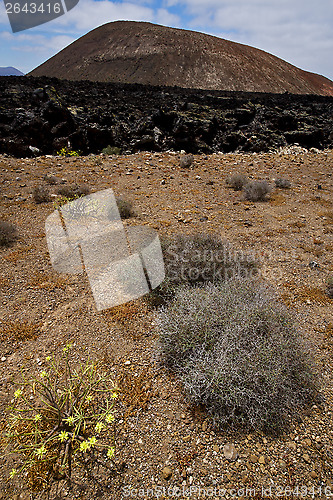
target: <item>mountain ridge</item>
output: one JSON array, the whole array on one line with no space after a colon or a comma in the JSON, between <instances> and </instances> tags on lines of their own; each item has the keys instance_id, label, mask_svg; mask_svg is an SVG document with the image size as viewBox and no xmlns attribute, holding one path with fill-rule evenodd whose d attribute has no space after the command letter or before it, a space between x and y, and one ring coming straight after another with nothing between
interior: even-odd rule
<instances>
[{"instance_id":1,"label":"mountain ridge","mask_svg":"<svg viewBox=\"0 0 333 500\"><path fill-rule=\"evenodd\" d=\"M28 74L32 76L56 77L61 79L129 83L139 83L147 85L166 86L212 90L224 90L252 92L333 95L333 82L327 78L301 69L263 50L195 31L167 27L146 22L126 21L115 21L96 28L74 42Z\"/></svg>"}]
</instances>

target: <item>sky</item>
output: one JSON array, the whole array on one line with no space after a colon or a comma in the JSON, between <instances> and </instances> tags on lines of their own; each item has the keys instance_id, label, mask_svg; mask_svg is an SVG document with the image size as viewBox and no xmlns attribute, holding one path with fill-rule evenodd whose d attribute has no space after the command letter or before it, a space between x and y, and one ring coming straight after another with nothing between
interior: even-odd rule
<instances>
[{"instance_id":1,"label":"sky","mask_svg":"<svg viewBox=\"0 0 333 500\"><path fill-rule=\"evenodd\" d=\"M253 46L275 55L302 69L323 75L333 80L333 0L150 0L129 0L125 1L97 0L80 0L77 6L62 16L41 26L13 34L5 9L4 3L13 0L0 0L0 66L13 66L25 73L30 71L71 43L91 30L105 23L118 20L146 21L163 25L203 32L233 41Z\"/></svg>"}]
</instances>

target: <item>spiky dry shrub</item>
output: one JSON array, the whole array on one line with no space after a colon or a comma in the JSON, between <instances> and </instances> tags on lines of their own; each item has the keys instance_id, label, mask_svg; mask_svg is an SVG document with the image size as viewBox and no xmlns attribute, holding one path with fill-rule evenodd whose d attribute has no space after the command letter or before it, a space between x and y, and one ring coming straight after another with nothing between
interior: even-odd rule
<instances>
[{"instance_id":1,"label":"spiky dry shrub","mask_svg":"<svg viewBox=\"0 0 333 500\"><path fill-rule=\"evenodd\" d=\"M35 186L32 193L34 201L38 204L45 203L50 201L50 194L48 189L46 186L38 185L40 186Z\"/></svg>"},{"instance_id":2,"label":"spiky dry shrub","mask_svg":"<svg viewBox=\"0 0 333 500\"><path fill-rule=\"evenodd\" d=\"M268 286L257 280L229 280L228 282L192 288L186 286L179 289L174 300L168 308L161 308L156 315L160 333L160 350L162 362L179 376L188 399L192 403L205 405L217 428L244 426L249 429L256 429L278 433L286 428L288 421L315 399L317 393L315 380L308 353L293 318Z\"/></svg>"},{"instance_id":3,"label":"spiky dry shrub","mask_svg":"<svg viewBox=\"0 0 333 500\"><path fill-rule=\"evenodd\" d=\"M180 167L183 168L188 168L193 164L194 160L194 156L192 154L188 154L186 155L182 155L180 159Z\"/></svg>"},{"instance_id":4,"label":"spiky dry shrub","mask_svg":"<svg viewBox=\"0 0 333 500\"><path fill-rule=\"evenodd\" d=\"M58 182L58 180L56 176L52 174L45 174L44 178L45 182L46 182L50 185L56 185Z\"/></svg>"},{"instance_id":5,"label":"spiky dry shrub","mask_svg":"<svg viewBox=\"0 0 333 500\"><path fill-rule=\"evenodd\" d=\"M243 189L244 194L244 198L249 201L255 202L260 201L265 201L266 197L266 195L270 193L271 192L271 188L267 181L252 181L245 185Z\"/></svg>"},{"instance_id":6,"label":"spiky dry shrub","mask_svg":"<svg viewBox=\"0 0 333 500\"><path fill-rule=\"evenodd\" d=\"M15 241L18 236L18 232L16 228L13 224L6 221L1 220L0 223L0 247L3 246L8 246Z\"/></svg>"},{"instance_id":7,"label":"spiky dry shrub","mask_svg":"<svg viewBox=\"0 0 333 500\"><path fill-rule=\"evenodd\" d=\"M224 241L216 234L197 233L186 235L181 234L171 237L160 237L166 276L162 284L150 293L147 299L152 305L160 305L169 301L174 296L176 288L184 284L192 285L208 282L214 283L237 277L250 277L258 273L258 263L253 255L247 254L243 251L234 249L230 244Z\"/></svg>"},{"instance_id":8,"label":"spiky dry shrub","mask_svg":"<svg viewBox=\"0 0 333 500\"><path fill-rule=\"evenodd\" d=\"M133 208L133 203L120 197L116 197L116 201L121 218L125 219L137 216Z\"/></svg>"},{"instance_id":9,"label":"spiky dry shrub","mask_svg":"<svg viewBox=\"0 0 333 500\"><path fill-rule=\"evenodd\" d=\"M234 174L226 179L226 183L228 186L236 191L239 191L243 189L245 185L249 182L247 177L243 174Z\"/></svg>"},{"instance_id":10,"label":"spiky dry shrub","mask_svg":"<svg viewBox=\"0 0 333 500\"><path fill-rule=\"evenodd\" d=\"M57 193L63 197L68 201L84 196L89 195L90 191L89 187L85 185L79 185L75 184L73 185L65 185L60 187L57 191Z\"/></svg>"},{"instance_id":11,"label":"spiky dry shrub","mask_svg":"<svg viewBox=\"0 0 333 500\"><path fill-rule=\"evenodd\" d=\"M290 189L291 185L291 183L290 181L286 179L278 178L279 179L275 179L275 184L276 188L285 189Z\"/></svg>"}]
</instances>

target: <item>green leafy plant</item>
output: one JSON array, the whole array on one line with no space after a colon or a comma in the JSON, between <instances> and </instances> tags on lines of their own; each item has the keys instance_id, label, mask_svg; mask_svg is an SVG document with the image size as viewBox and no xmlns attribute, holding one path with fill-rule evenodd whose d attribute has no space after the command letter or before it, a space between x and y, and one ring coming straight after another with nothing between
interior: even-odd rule
<instances>
[{"instance_id":1,"label":"green leafy plant","mask_svg":"<svg viewBox=\"0 0 333 500\"><path fill-rule=\"evenodd\" d=\"M89 457L95 462L100 462L99 455L103 455L103 464L107 467L105 459L113 459L115 451L114 442L114 404L120 390L107 373L101 371L100 365L89 361L76 368L71 365L69 354L72 345L68 343L59 359L47 357L48 368L30 381L22 374L22 382L17 383L18 387L11 405L7 408L8 416L4 439L9 449L18 459L18 465L10 472L10 478L23 473L27 475L30 487L36 490L41 489L56 479L70 479L73 467Z\"/></svg>"}]
</instances>

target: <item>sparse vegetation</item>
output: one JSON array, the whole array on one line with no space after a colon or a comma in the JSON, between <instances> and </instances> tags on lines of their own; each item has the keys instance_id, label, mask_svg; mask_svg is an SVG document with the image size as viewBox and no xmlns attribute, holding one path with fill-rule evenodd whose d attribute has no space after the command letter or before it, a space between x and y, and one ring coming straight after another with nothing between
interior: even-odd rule
<instances>
[{"instance_id":1,"label":"sparse vegetation","mask_svg":"<svg viewBox=\"0 0 333 500\"><path fill-rule=\"evenodd\" d=\"M187 283L191 285L210 282L213 283L237 277L251 277L257 274L258 270L258 264L252 255L247 255L244 251L236 250L229 244L221 239L217 234L200 234L182 235L184 234L177 235L172 238L161 238L161 243L164 261L166 277L162 284L149 294L148 299L153 305L159 305L170 300L174 295L176 287Z\"/></svg>"},{"instance_id":2,"label":"sparse vegetation","mask_svg":"<svg viewBox=\"0 0 333 500\"><path fill-rule=\"evenodd\" d=\"M180 159L180 167L183 168L188 168L193 164L194 160L194 156L192 154L188 154L186 155L182 155Z\"/></svg>"},{"instance_id":3,"label":"sparse vegetation","mask_svg":"<svg viewBox=\"0 0 333 500\"><path fill-rule=\"evenodd\" d=\"M240 424L250 429L257 429L279 433L285 428L290 417L294 417L316 397L315 378L310 367L310 359L293 320L271 289L262 283L251 280L231 280L227 282L192 288L186 286L179 289L174 300L168 308L161 309L157 315L160 334L160 348L163 362L179 376L188 399L193 403L205 405L217 427L222 428L227 426L236 427Z\"/></svg>"},{"instance_id":4,"label":"sparse vegetation","mask_svg":"<svg viewBox=\"0 0 333 500\"><path fill-rule=\"evenodd\" d=\"M60 156L67 157L80 156L81 152L79 151L75 151L71 149L68 147L64 147L59 151L58 150L57 155Z\"/></svg>"},{"instance_id":5,"label":"sparse vegetation","mask_svg":"<svg viewBox=\"0 0 333 500\"><path fill-rule=\"evenodd\" d=\"M89 195L90 191L89 187L85 185L79 185L76 184L72 185L65 185L58 188L57 193L66 199L65 203L74 199L79 198L79 197Z\"/></svg>"},{"instance_id":6,"label":"sparse vegetation","mask_svg":"<svg viewBox=\"0 0 333 500\"><path fill-rule=\"evenodd\" d=\"M333 276L332 276L328 278L327 283L327 293L329 297L333 299Z\"/></svg>"},{"instance_id":7,"label":"sparse vegetation","mask_svg":"<svg viewBox=\"0 0 333 500\"><path fill-rule=\"evenodd\" d=\"M274 180L276 188L285 189L290 189L291 187L291 182L289 180L280 178L278 178Z\"/></svg>"},{"instance_id":8,"label":"sparse vegetation","mask_svg":"<svg viewBox=\"0 0 333 500\"><path fill-rule=\"evenodd\" d=\"M135 211L134 211L132 202L128 200L126 200L120 197L116 197L116 201L120 215L122 219L127 219L133 217L137 216L136 215Z\"/></svg>"},{"instance_id":9,"label":"sparse vegetation","mask_svg":"<svg viewBox=\"0 0 333 500\"><path fill-rule=\"evenodd\" d=\"M18 232L16 228L12 223L2 220L0 220L0 247L4 246L8 246L16 240L18 236Z\"/></svg>"},{"instance_id":10,"label":"sparse vegetation","mask_svg":"<svg viewBox=\"0 0 333 500\"><path fill-rule=\"evenodd\" d=\"M50 195L49 191L47 187L42 185L38 185L40 186L35 186L32 193L34 201L38 204L45 203L50 201Z\"/></svg>"},{"instance_id":11,"label":"sparse vegetation","mask_svg":"<svg viewBox=\"0 0 333 500\"><path fill-rule=\"evenodd\" d=\"M120 155L121 153L121 149L118 147L108 145L107 147L102 150L102 153L106 155Z\"/></svg>"},{"instance_id":12,"label":"sparse vegetation","mask_svg":"<svg viewBox=\"0 0 333 500\"><path fill-rule=\"evenodd\" d=\"M98 365L89 361L74 368L69 359L70 343L63 350L63 356L58 359L47 357L48 368L30 381L22 374L22 381L15 383L18 387L14 394L13 404L7 409L9 414L4 439L10 452L15 454L17 465L10 473L11 478L24 473L32 490L39 490L48 485L55 479L70 479L73 467L78 464L87 465L89 459L95 464L109 468L106 459L113 459L115 453L113 429L114 425L113 406L119 390L107 374L101 372ZM102 454L102 460L98 457Z\"/></svg>"},{"instance_id":13,"label":"sparse vegetation","mask_svg":"<svg viewBox=\"0 0 333 500\"><path fill-rule=\"evenodd\" d=\"M56 185L58 182L58 180L56 176L52 174L46 174L44 177L44 181L48 183L50 185Z\"/></svg>"},{"instance_id":14,"label":"sparse vegetation","mask_svg":"<svg viewBox=\"0 0 333 500\"><path fill-rule=\"evenodd\" d=\"M234 174L226 179L226 183L228 186L236 191L239 191L243 189L245 185L249 182L247 177L243 174Z\"/></svg>"},{"instance_id":15,"label":"sparse vegetation","mask_svg":"<svg viewBox=\"0 0 333 500\"><path fill-rule=\"evenodd\" d=\"M271 192L271 188L267 181L253 181L246 184L243 189L244 193L244 196L246 200L254 202L261 201L265 201L266 197L266 195L270 193Z\"/></svg>"}]
</instances>

